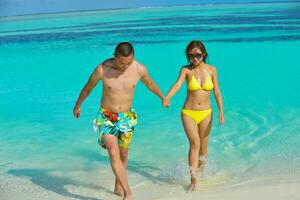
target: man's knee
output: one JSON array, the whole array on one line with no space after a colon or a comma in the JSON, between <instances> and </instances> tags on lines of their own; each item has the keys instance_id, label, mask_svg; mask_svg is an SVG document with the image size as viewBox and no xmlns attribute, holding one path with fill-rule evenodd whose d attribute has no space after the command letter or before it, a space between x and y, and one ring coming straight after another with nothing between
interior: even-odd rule
<instances>
[{"instance_id":1,"label":"man's knee","mask_svg":"<svg viewBox=\"0 0 300 200\"><path fill-rule=\"evenodd\" d=\"M126 149L120 148L120 156L122 161L127 161L128 155L128 149Z\"/></svg>"},{"instance_id":2,"label":"man's knee","mask_svg":"<svg viewBox=\"0 0 300 200\"><path fill-rule=\"evenodd\" d=\"M108 150L109 156L110 154L110 160L113 161L111 162L116 161L120 159L119 150L118 148L110 147Z\"/></svg>"},{"instance_id":3,"label":"man's knee","mask_svg":"<svg viewBox=\"0 0 300 200\"><path fill-rule=\"evenodd\" d=\"M111 159L115 159L115 158L119 157L119 150L117 142L115 138L113 137L115 136L104 136L103 138L105 146L106 147Z\"/></svg>"},{"instance_id":4,"label":"man's knee","mask_svg":"<svg viewBox=\"0 0 300 200\"><path fill-rule=\"evenodd\" d=\"M102 139L104 144L108 151L109 150L113 148L117 147L118 143L117 145L117 138L115 136L107 134L108 135L102 135Z\"/></svg>"}]
</instances>

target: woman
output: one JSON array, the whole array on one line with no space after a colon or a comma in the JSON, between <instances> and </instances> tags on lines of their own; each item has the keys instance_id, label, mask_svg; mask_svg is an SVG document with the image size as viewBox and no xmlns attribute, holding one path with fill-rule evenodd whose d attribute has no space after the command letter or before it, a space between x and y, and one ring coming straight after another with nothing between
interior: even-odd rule
<instances>
[{"instance_id":1,"label":"woman","mask_svg":"<svg viewBox=\"0 0 300 200\"><path fill-rule=\"evenodd\" d=\"M178 79L168 92L167 97L169 101L181 87L185 80L187 81L187 95L181 114L183 126L190 144L188 158L190 169L191 179L190 190L195 192L197 184L197 170L205 166L207 154L209 135L212 124L212 112L210 100L210 92L213 90L219 111L219 123L223 125L224 121L222 98L218 83L216 68L205 63L206 59L208 55L206 51L205 47L201 41L191 41L186 48L186 56L189 63L187 66L182 67L180 74ZM169 102L165 103L169 105Z\"/></svg>"}]
</instances>

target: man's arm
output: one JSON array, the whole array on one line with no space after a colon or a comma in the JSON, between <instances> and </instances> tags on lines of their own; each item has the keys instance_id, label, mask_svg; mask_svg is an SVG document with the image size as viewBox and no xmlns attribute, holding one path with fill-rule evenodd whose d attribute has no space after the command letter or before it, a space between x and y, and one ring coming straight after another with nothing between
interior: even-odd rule
<instances>
[{"instance_id":1,"label":"man's arm","mask_svg":"<svg viewBox=\"0 0 300 200\"><path fill-rule=\"evenodd\" d=\"M82 103L85 99L90 93L99 81L103 79L103 70L102 65L98 65L100 66L96 67L92 74L90 76L88 81L84 87L81 91L79 96L74 107L73 112L73 113L76 118L79 118L80 114L80 107Z\"/></svg>"},{"instance_id":2,"label":"man's arm","mask_svg":"<svg viewBox=\"0 0 300 200\"><path fill-rule=\"evenodd\" d=\"M140 70L141 80L146 87L152 92L161 98L162 102L164 100L164 96L158 86L151 78L148 73L148 72L147 68L143 65L141 65Z\"/></svg>"}]
</instances>

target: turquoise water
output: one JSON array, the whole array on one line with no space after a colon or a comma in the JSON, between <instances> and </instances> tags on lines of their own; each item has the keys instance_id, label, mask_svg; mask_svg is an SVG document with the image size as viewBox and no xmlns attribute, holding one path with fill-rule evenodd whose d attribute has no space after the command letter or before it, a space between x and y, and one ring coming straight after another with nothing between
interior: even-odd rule
<instances>
[{"instance_id":1,"label":"turquoise water","mask_svg":"<svg viewBox=\"0 0 300 200\"><path fill-rule=\"evenodd\" d=\"M136 59L147 66L151 76L165 93L177 78L181 66L186 63L184 52L185 47L190 40L197 39L204 41L209 54L209 63L217 67L225 111L225 124L221 127L217 122L217 108L212 94L214 122L209 145L209 165L204 179L222 174L227 178L216 183L222 185L258 179L282 176L292 181L300 181L300 153L299 149L300 135L300 82L298 54L300 45L300 3L268 3L266 4L243 4L211 5L151 8L83 12L0 18L0 98L0 195L10 191L26 191L26 187L21 185L17 187L14 184L24 177L39 178L49 178L49 174L57 172L85 172L91 170L110 170L107 153L97 146L97 134L92 131L92 121L98 108L101 95L101 82L94 90L82 106L82 114L79 120L73 119L72 110L79 93L96 65L107 58L111 57L116 44L121 41L129 41L133 43L136 51ZM154 182L179 183L186 181L188 143L182 127L179 115L186 93L185 85L173 99L170 109L162 108L160 100L139 83L135 95L134 106L139 114L139 124L136 129L130 152L129 173L139 175ZM64 197L69 195L52 188L46 187ZM42 193L42 189L33 194Z\"/></svg>"}]
</instances>

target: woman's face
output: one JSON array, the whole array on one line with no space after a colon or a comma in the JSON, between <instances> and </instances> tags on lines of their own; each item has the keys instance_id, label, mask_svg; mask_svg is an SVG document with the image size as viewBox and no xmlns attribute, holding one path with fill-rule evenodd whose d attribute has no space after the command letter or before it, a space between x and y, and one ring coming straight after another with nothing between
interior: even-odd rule
<instances>
[{"instance_id":1,"label":"woman's face","mask_svg":"<svg viewBox=\"0 0 300 200\"><path fill-rule=\"evenodd\" d=\"M192 63L194 65L199 65L203 60L203 56L204 56L201 50L200 49L195 47L196 48L194 48L189 51L187 56L191 64Z\"/></svg>"}]
</instances>

